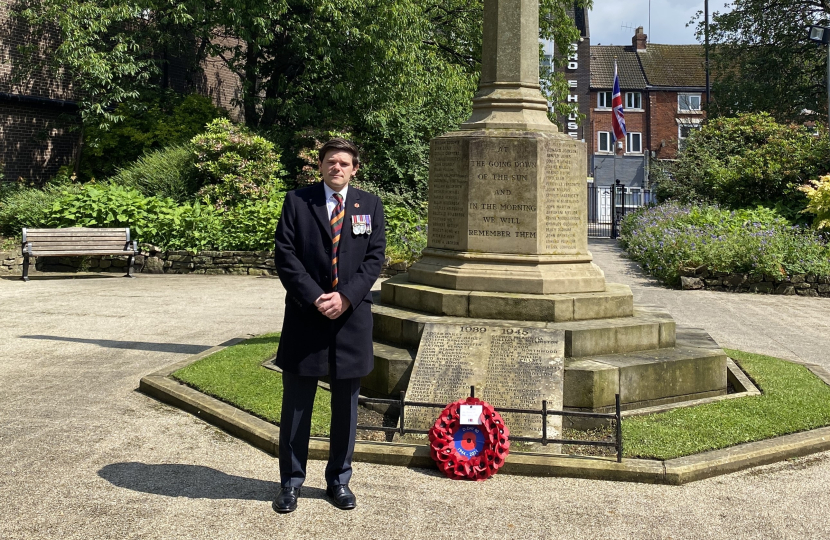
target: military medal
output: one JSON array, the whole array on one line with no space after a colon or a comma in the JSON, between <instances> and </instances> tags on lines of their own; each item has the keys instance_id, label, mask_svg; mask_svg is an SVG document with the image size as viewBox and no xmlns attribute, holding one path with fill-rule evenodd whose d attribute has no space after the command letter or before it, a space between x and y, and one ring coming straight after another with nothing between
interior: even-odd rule
<instances>
[{"instance_id":1,"label":"military medal","mask_svg":"<svg viewBox=\"0 0 830 540\"><path fill-rule=\"evenodd\" d=\"M372 230L371 225L371 215L351 215L352 226L352 230L353 234L358 235L367 234L371 234Z\"/></svg>"}]
</instances>

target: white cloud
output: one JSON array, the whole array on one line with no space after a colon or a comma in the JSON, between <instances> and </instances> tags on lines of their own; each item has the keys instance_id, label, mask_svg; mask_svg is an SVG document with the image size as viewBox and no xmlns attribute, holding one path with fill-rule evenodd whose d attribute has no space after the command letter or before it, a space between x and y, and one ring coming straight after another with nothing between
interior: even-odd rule
<instances>
[{"instance_id":1,"label":"white cloud","mask_svg":"<svg viewBox=\"0 0 830 540\"><path fill-rule=\"evenodd\" d=\"M695 24L687 25L692 19L697 11L703 11L705 0L625 0L594 0L594 6L589 14L589 25L592 45L630 45L635 27L642 26L650 42L662 44L697 44L695 36ZM728 3L723 0L709 0L710 13L727 10ZM651 20L649 26L649 2L651 6Z\"/></svg>"}]
</instances>

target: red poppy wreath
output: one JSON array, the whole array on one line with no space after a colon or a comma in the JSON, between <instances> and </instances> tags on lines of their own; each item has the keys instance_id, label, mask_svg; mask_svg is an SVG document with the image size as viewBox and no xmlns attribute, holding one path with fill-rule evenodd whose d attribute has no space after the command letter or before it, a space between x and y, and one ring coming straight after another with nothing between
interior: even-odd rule
<instances>
[{"instance_id":1,"label":"red poppy wreath","mask_svg":"<svg viewBox=\"0 0 830 540\"><path fill-rule=\"evenodd\" d=\"M509 452L509 431L499 413L489 404L476 398L470 397L448 404L438 417L429 433L431 455L441 470L451 479L485 480L494 474L502 467ZM481 425L460 425L460 409L461 405L482 405Z\"/></svg>"}]
</instances>

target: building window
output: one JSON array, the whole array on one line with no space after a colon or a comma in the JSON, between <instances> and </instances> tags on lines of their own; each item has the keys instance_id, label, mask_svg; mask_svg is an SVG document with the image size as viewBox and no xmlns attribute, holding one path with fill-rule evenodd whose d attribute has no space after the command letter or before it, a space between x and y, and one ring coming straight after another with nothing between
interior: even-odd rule
<instances>
[{"instance_id":1,"label":"building window","mask_svg":"<svg viewBox=\"0 0 830 540\"><path fill-rule=\"evenodd\" d=\"M642 94L639 92L627 92L625 95L625 109L642 109Z\"/></svg>"},{"instance_id":2,"label":"building window","mask_svg":"<svg viewBox=\"0 0 830 540\"><path fill-rule=\"evenodd\" d=\"M679 139L685 139L689 137L692 131L697 131L701 128L699 125L682 125L678 127L679 133Z\"/></svg>"},{"instance_id":3,"label":"building window","mask_svg":"<svg viewBox=\"0 0 830 540\"><path fill-rule=\"evenodd\" d=\"M612 92L608 91L602 91L597 94L598 98L597 107L600 108L611 108L612 100Z\"/></svg>"},{"instance_id":4,"label":"building window","mask_svg":"<svg viewBox=\"0 0 830 540\"><path fill-rule=\"evenodd\" d=\"M642 133L630 132L626 134L626 147L627 153L642 153Z\"/></svg>"},{"instance_id":5,"label":"building window","mask_svg":"<svg viewBox=\"0 0 830 540\"><path fill-rule=\"evenodd\" d=\"M678 149L681 150L686 146L686 139L691 135L692 131L696 131L700 130L700 125L678 125Z\"/></svg>"},{"instance_id":6,"label":"building window","mask_svg":"<svg viewBox=\"0 0 830 540\"><path fill-rule=\"evenodd\" d=\"M701 111L701 94L678 94L678 109L680 112Z\"/></svg>"},{"instance_id":7,"label":"building window","mask_svg":"<svg viewBox=\"0 0 830 540\"><path fill-rule=\"evenodd\" d=\"M612 152L612 146L611 133L609 132L600 131L598 134L598 152L608 153Z\"/></svg>"}]
</instances>

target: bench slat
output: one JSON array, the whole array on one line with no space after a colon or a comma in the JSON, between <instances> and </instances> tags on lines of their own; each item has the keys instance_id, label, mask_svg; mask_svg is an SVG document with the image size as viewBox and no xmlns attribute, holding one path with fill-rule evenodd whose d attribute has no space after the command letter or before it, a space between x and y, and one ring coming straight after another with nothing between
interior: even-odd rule
<instances>
[{"instance_id":1,"label":"bench slat","mask_svg":"<svg viewBox=\"0 0 830 540\"><path fill-rule=\"evenodd\" d=\"M122 245L113 245L111 246L32 246L31 253L36 253L48 251L63 252L99 252L99 251L120 252L133 251L129 248L126 248Z\"/></svg>"},{"instance_id":2,"label":"bench slat","mask_svg":"<svg viewBox=\"0 0 830 540\"><path fill-rule=\"evenodd\" d=\"M123 235L119 236L47 236L28 236L26 240L31 242L56 241L63 242L86 241L126 241L126 236Z\"/></svg>"},{"instance_id":3,"label":"bench slat","mask_svg":"<svg viewBox=\"0 0 830 540\"><path fill-rule=\"evenodd\" d=\"M130 255L134 253L132 251L104 250L79 251L75 250L45 251L32 250L32 256L76 256L99 255Z\"/></svg>"},{"instance_id":4,"label":"bench slat","mask_svg":"<svg viewBox=\"0 0 830 540\"><path fill-rule=\"evenodd\" d=\"M64 247L81 246L85 247L104 246L108 247L115 246L124 247L125 241L123 240L108 240L104 241L100 240L96 241L85 240L81 240L74 242L59 242L35 240L36 241L29 242L34 249L43 249L44 246L54 246L59 248Z\"/></svg>"},{"instance_id":5,"label":"bench slat","mask_svg":"<svg viewBox=\"0 0 830 540\"><path fill-rule=\"evenodd\" d=\"M95 233L125 233L125 228L99 228L77 227L68 227L66 228L55 228L51 229L47 228L43 228L27 229L27 234L34 233L58 233L67 232L72 233L72 232Z\"/></svg>"},{"instance_id":6,"label":"bench slat","mask_svg":"<svg viewBox=\"0 0 830 540\"><path fill-rule=\"evenodd\" d=\"M31 233L27 231L27 237L41 237L45 236L62 237L73 236L94 237L109 236L126 237L126 231L110 231L98 232L79 230L68 229L64 231L60 230L55 230Z\"/></svg>"}]
</instances>

